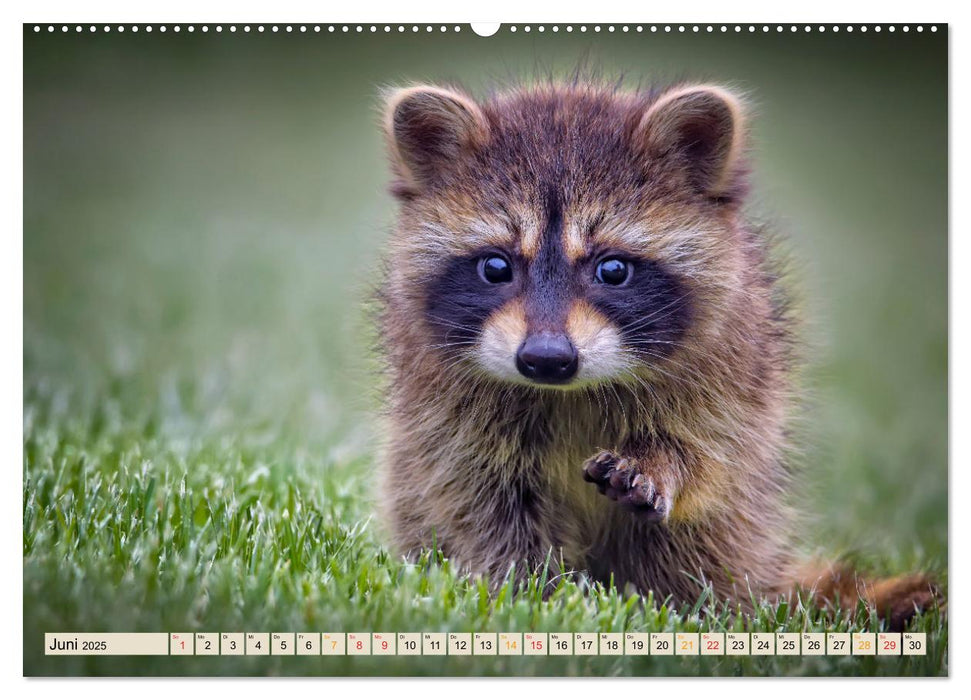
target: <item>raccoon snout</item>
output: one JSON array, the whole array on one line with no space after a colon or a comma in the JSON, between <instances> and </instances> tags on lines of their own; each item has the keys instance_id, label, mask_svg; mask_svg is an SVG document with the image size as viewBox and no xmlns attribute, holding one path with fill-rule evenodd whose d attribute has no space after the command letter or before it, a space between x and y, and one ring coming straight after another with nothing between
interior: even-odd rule
<instances>
[{"instance_id":1,"label":"raccoon snout","mask_svg":"<svg viewBox=\"0 0 971 700\"><path fill-rule=\"evenodd\" d=\"M579 357L575 347L565 334L537 333L528 336L517 351L516 360L517 369L524 376L539 383L554 384L565 383L576 375L579 364Z\"/></svg>"}]
</instances>

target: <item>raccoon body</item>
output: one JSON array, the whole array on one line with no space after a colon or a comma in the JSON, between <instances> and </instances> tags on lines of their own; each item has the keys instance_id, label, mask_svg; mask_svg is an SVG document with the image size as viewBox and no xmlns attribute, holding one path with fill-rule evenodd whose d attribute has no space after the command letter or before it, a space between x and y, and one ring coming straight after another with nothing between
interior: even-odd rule
<instances>
[{"instance_id":1,"label":"raccoon body","mask_svg":"<svg viewBox=\"0 0 971 700\"><path fill-rule=\"evenodd\" d=\"M746 177L744 106L731 91L711 85L681 85L636 94L579 82L514 89L478 103L461 90L420 85L388 94L385 127L400 212L389 246L380 325L387 365L387 442L382 459L382 503L395 547L406 555L434 545L466 569L500 581L515 563L518 573L558 565L679 602L695 601L706 583L723 599L745 602L753 596L786 592L801 580L837 598L836 575L807 576L792 557L785 438L791 398L793 320L786 315L762 234L743 217Z\"/></svg>"}]
</instances>

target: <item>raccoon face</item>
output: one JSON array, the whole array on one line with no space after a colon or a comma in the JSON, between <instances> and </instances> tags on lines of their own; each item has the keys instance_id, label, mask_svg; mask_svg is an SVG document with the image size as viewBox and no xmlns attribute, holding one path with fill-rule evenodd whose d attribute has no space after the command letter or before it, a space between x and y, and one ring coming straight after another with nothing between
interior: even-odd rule
<instances>
[{"instance_id":1,"label":"raccoon face","mask_svg":"<svg viewBox=\"0 0 971 700\"><path fill-rule=\"evenodd\" d=\"M741 111L737 100L723 89L703 86L676 88L660 95L635 95L589 87L541 88L510 93L480 104L459 91L423 86L396 91L387 98L386 131L395 179L393 190L402 204L390 262L392 290L421 322L428 348L471 370L508 382L563 388L663 375L695 331L710 332L730 282L740 266L732 222L741 193L738 159Z\"/></svg>"}]
</instances>

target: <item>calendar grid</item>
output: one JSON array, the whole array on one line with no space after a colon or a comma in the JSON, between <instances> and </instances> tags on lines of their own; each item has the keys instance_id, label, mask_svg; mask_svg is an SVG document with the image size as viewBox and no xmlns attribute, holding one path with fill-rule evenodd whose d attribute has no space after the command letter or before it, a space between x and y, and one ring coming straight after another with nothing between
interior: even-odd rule
<instances>
[{"instance_id":1,"label":"calendar grid","mask_svg":"<svg viewBox=\"0 0 971 700\"><path fill-rule=\"evenodd\" d=\"M45 633L45 654L50 656L107 655L202 656L773 656L924 656L927 652L926 633L816 632L522 632L255 632L186 633Z\"/></svg>"}]
</instances>

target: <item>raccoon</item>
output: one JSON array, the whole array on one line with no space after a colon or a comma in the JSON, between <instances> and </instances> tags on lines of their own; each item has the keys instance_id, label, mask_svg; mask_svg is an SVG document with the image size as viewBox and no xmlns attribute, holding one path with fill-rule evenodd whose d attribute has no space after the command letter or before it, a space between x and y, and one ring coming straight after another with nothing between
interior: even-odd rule
<instances>
[{"instance_id":1,"label":"raccoon","mask_svg":"<svg viewBox=\"0 0 971 700\"><path fill-rule=\"evenodd\" d=\"M787 310L762 231L748 223L741 210L747 194L746 107L735 92L715 85L683 84L638 92L578 81L512 88L479 102L460 88L418 85L387 93L384 127L399 212L386 259L379 324L387 370L387 441L381 461L381 502L396 550L410 556L433 545L466 570L501 582L514 563L518 573L556 566L682 603L695 601L705 588L743 607L754 597L786 595L806 587L820 600L854 606L861 596L898 628L935 598L933 587L922 574L873 583L839 567L806 568L793 554L790 470L786 466L787 425L794 404L795 320Z\"/></svg>"}]
</instances>

